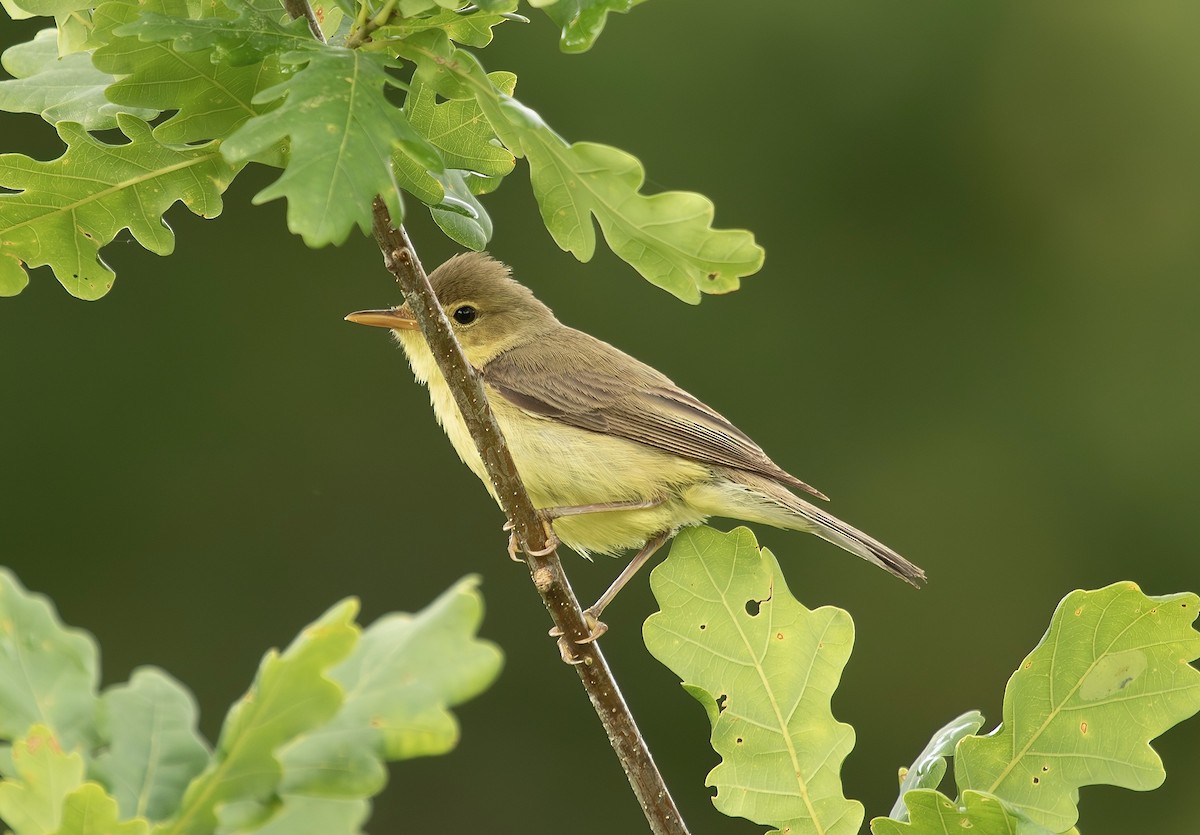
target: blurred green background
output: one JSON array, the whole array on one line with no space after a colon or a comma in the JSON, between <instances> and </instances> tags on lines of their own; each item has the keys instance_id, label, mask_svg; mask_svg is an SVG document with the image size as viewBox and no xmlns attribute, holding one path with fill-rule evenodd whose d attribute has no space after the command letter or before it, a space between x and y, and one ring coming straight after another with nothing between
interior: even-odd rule
<instances>
[{"instance_id":1,"label":"blurred green background","mask_svg":"<svg viewBox=\"0 0 1200 835\"><path fill-rule=\"evenodd\" d=\"M650 362L735 420L781 464L834 497L833 510L891 544L930 573L921 593L813 538L761 528L802 601L846 607L857 621L858 643L833 707L858 733L844 772L847 794L885 815L896 793L896 774L944 721L974 706L998 721L1004 681L1043 632L1055 603L1068 591L1132 578L1151 594L1200 589L1194 526L1200 498L1200 49L1200 7L1193 3L731 3L656 0L613 19L592 53L561 56L549 22L503 26L484 66L518 72L518 94L569 139L611 142L642 157L654 188L698 189L716 201L718 226L752 228L768 251L766 267L737 293L690 307L651 287L608 254L584 266L557 250L540 224L523 169L486 202L498 226L492 249L564 319ZM434 425L427 398L384 333L343 323L344 313L399 300L371 241L311 252L284 231L284 205L248 206L269 176L252 170L234 184L224 216L207 223L173 209L178 252L162 260L125 241L104 250L119 276L112 294L95 304L71 299L43 269L21 296L0 303L0 560L102 642L105 683L124 680L137 664L158 664L196 690L210 739L261 657L343 595L361 595L366 616L420 607L465 572L480 572L489 608L483 634L503 646L508 663L496 688L460 710L464 740L451 756L399 765L367 828L377 833L463 827L495 832L644 832L644 822L580 687L544 633L549 623L524 570L505 558L501 515ZM693 832L746 833L761 829L714 813L702 781L714 762L703 712L641 646L640 624L654 606L643 575L607 613L606 651ZM1154 794L1085 789L1081 825L1086 835L1199 830L1200 719L1160 740L1169 780ZM38 118L0 115L1 148L57 157L57 138ZM566 557L581 598L593 598L620 566ZM409 225L428 268L456 251L418 211ZM3 45L29 38L36 26L2 22Z\"/></svg>"}]
</instances>

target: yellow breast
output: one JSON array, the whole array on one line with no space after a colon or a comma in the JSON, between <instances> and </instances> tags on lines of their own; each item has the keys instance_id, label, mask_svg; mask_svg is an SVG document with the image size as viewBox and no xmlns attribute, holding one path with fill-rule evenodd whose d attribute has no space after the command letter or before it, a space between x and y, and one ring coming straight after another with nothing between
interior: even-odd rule
<instances>
[{"instance_id":1,"label":"yellow breast","mask_svg":"<svg viewBox=\"0 0 1200 835\"><path fill-rule=\"evenodd\" d=\"M624 439L584 430L519 409L489 389L489 401L535 507L558 507L662 499L661 506L642 510L599 512L561 518L554 523L556 533L565 544L586 555L590 552L607 553L638 547L655 534L703 521L706 515L688 506L681 498L682 491L713 476L707 466ZM427 383L435 415L461 459L483 482L495 499L496 493L445 380L419 334L398 333L418 381Z\"/></svg>"}]
</instances>

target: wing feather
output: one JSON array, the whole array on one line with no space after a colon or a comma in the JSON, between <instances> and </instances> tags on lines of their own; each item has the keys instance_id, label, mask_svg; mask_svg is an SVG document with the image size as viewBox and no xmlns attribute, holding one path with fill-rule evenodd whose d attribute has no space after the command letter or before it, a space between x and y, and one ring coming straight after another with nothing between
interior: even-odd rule
<instances>
[{"instance_id":1,"label":"wing feather","mask_svg":"<svg viewBox=\"0 0 1200 835\"><path fill-rule=\"evenodd\" d=\"M711 465L724 466L755 473L826 499L821 493L780 468L748 436L713 409L680 388L662 374L613 347L579 331L565 327L555 335L555 350L548 350L544 342L509 349L486 364L481 371L484 381L505 400L524 410L586 430L613 435Z\"/></svg>"}]
</instances>

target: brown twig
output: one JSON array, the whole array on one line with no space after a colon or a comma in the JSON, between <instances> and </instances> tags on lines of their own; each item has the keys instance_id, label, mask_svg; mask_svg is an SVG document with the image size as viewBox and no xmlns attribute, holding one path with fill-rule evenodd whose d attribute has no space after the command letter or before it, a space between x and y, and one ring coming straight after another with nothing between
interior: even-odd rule
<instances>
[{"instance_id":1,"label":"brown twig","mask_svg":"<svg viewBox=\"0 0 1200 835\"><path fill-rule=\"evenodd\" d=\"M282 0L283 6L292 19L305 18L314 37L323 43L327 42L315 13L308 0Z\"/></svg>"},{"instance_id":2,"label":"brown twig","mask_svg":"<svg viewBox=\"0 0 1200 835\"><path fill-rule=\"evenodd\" d=\"M541 551L548 545L546 531L526 491L503 436L492 413L478 375L465 358L404 229L394 227L385 203L375 198L373 231L388 270L394 275L454 395L460 411L482 457L501 504L527 551ZM597 643L575 645L575 667L655 835L687 835L687 830ZM589 627L555 552L544 556L528 555L527 562L534 583L554 622L569 643L589 636Z\"/></svg>"}]
</instances>

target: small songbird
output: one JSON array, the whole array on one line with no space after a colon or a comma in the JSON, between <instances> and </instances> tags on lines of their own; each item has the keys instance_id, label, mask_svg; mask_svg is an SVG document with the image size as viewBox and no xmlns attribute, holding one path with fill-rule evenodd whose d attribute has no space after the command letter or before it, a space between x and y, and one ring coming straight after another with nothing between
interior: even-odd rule
<instances>
[{"instance_id":1,"label":"small songbird","mask_svg":"<svg viewBox=\"0 0 1200 835\"><path fill-rule=\"evenodd\" d=\"M589 612L601 634L600 613L640 566L677 531L717 516L813 533L917 586L925 572L883 544L790 491L800 490L823 500L827 497L779 467L745 433L659 372L599 339L563 325L531 291L511 278L509 268L485 254L469 253L453 257L429 275L433 290L447 314L465 356L482 377L491 406L534 505L552 525L557 538L581 554L611 554L636 547L640 552ZM353 323L390 328L406 354L417 381L428 385L434 412L459 456L496 497L494 488L429 347L407 304L395 308L354 312L345 318Z\"/></svg>"}]
</instances>

